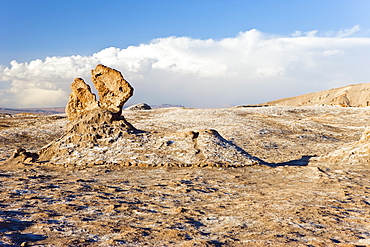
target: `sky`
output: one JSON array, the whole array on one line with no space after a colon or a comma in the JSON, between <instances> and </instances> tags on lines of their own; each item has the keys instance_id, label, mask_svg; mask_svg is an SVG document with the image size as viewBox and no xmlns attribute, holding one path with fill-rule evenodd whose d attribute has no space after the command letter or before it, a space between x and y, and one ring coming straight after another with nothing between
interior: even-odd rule
<instances>
[{"instance_id":1,"label":"sky","mask_svg":"<svg viewBox=\"0 0 370 247\"><path fill-rule=\"evenodd\" d=\"M91 70L99 63L119 70L135 89L134 95L127 104L144 102L152 105L165 104L179 104L189 107L210 108L263 103L269 101L353 84L370 82L370 1L366 0L174 0L105 0L0 0L0 107L61 107L66 105L70 91L70 85L75 77L81 77L90 85Z\"/></svg>"}]
</instances>

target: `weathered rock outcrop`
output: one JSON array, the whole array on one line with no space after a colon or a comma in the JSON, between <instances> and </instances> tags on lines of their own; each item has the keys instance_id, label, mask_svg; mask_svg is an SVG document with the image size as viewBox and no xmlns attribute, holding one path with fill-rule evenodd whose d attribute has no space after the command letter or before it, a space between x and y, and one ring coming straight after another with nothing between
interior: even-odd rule
<instances>
[{"instance_id":1,"label":"weathered rock outcrop","mask_svg":"<svg viewBox=\"0 0 370 247\"><path fill-rule=\"evenodd\" d=\"M66 107L66 112L69 120L74 120L84 115L88 112L98 108L99 106L95 94L92 93L90 86L85 83L83 79L77 77L71 85L71 93L69 97L69 100Z\"/></svg>"},{"instance_id":2,"label":"weathered rock outcrop","mask_svg":"<svg viewBox=\"0 0 370 247\"><path fill-rule=\"evenodd\" d=\"M122 107L133 94L133 89L129 83L125 80L120 72L100 64L95 69L91 71L92 75L91 78L98 92L99 97L99 101L96 100L96 96L91 91L90 86L85 83L83 79L79 78L75 79L71 86L71 92L67 106L66 111L69 120L74 120L79 118L88 112L94 110L99 109L108 111L117 116L120 116L122 112Z\"/></svg>"},{"instance_id":3,"label":"weathered rock outcrop","mask_svg":"<svg viewBox=\"0 0 370 247\"><path fill-rule=\"evenodd\" d=\"M343 166L352 165L370 165L370 127L367 127L362 135L361 139L359 141L351 143L332 152L322 157L317 157L319 158L314 159L312 163L319 163L329 165L329 166L334 164L337 165L345 165Z\"/></svg>"},{"instance_id":4,"label":"weathered rock outcrop","mask_svg":"<svg viewBox=\"0 0 370 247\"><path fill-rule=\"evenodd\" d=\"M39 161L46 161L57 164L102 164L106 163L130 166L195 166L242 166L260 163L260 160L247 154L244 150L227 141L215 130L205 130L185 132L167 133L150 132L137 130L121 116L123 104L133 95L133 89L127 81L123 79L121 73L99 64L92 72L92 79L99 95L98 101L88 85L81 79L75 79L72 84L70 97L66 109L69 120L65 134L59 139L43 147L39 156Z\"/></svg>"},{"instance_id":5,"label":"weathered rock outcrop","mask_svg":"<svg viewBox=\"0 0 370 247\"><path fill-rule=\"evenodd\" d=\"M91 72L92 76L91 78L98 92L99 98L99 107L119 115L121 115L122 107L130 97L132 97L134 89L132 87L123 77L119 71L109 68L103 65L99 65Z\"/></svg>"},{"instance_id":6,"label":"weathered rock outcrop","mask_svg":"<svg viewBox=\"0 0 370 247\"><path fill-rule=\"evenodd\" d=\"M106 163L113 164L118 164L126 166L225 166L242 166L258 164L259 160L251 156L241 149L223 139L217 131L213 130L204 130L179 133L161 133L139 132L130 132L118 125L108 125L108 124L98 129L98 132L93 134L89 131L86 131L82 134L77 134L70 132L61 139L44 148L42 159L46 159L55 164L102 164ZM89 126L91 130L96 129L96 126Z\"/></svg>"}]
</instances>

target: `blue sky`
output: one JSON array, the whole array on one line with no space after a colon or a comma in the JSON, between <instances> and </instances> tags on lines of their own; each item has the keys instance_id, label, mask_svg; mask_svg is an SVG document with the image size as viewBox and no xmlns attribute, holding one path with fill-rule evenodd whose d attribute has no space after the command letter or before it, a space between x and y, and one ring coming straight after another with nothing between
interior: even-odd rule
<instances>
[{"instance_id":1,"label":"blue sky","mask_svg":"<svg viewBox=\"0 0 370 247\"><path fill-rule=\"evenodd\" d=\"M288 35L298 30L303 31L319 30L323 32L332 31L359 25L364 29L370 29L370 2L366 0L361 1L355 0L278 0L224 0L143 0L127 1L67 0L0 0L0 29L2 33L0 37L0 64L7 65L14 59L20 62L24 62L48 56L88 55L107 47L113 46L122 48L148 42L153 39L171 36L185 36L200 39L220 39L234 36L241 31L247 31L251 29L257 29L263 32L275 34Z\"/></svg>"},{"instance_id":2,"label":"blue sky","mask_svg":"<svg viewBox=\"0 0 370 247\"><path fill-rule=\"evenodd\" d=\"M367 82L369 74L364 72L360 64L368 62L366 58L370 33L370 1L364 0L309 0L264 0L254 1L186 0L126 1L110 0L106 1L84 0L0 0L0 106L22 107L27 106L63 106L68 98L70 84L74 77L82 76L88 81L88 65L93 67L95 62L105 62L121 71L137 90L134 101L147 101L151 104L170 103L184 104L194 107L216 107L260 102L354 83ZM248 69L264 72L264 79L241 74ZM348 65L343 63L343 58L352 59L353 69L342 70ZM76 71L76 75L65 76L55 68L71 71ZM244 53L247 44L256 44L253 53ZM224 71L220 76L209 75L212 65L217 68L214 74ZM259 67L244 61L259 58ZM332 76L320 72L315 66L325 68ZM298 38L307 37L304 46ZM294 53L302 55L302 61L295 57ZM319 49L325 59L316 55ZM229 96L222 97L226 87ZM24 95L33 95L23 102ZM267 45L267 49L257 49L263 45ZM56 100L49 102L50 94ZM200 87L194 94L194 86ZM262 89L271 87L271 92ZM238 51L244 55L238 58ZM245 94L240 93L241 89L245 90ZM289 62L283 59L290 57Z\"/></svg>"}]
</instances>

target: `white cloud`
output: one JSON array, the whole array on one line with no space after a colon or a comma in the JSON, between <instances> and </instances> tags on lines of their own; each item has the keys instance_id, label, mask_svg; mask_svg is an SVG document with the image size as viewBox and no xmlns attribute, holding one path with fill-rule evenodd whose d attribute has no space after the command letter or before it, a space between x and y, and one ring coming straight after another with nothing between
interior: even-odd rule
<instances>
[{"instance_id":1,"label":"white cloud","mask_svg":"<svg viewBox=\"0 0 370 247\"><path fill-rule=\"evenodd\" d=\"M38 59L25 64L12 61L10 67L0 66L0 82L7 86L0 86L0 106L30 107L45 106L64 106L67 101L71 83L75 77L82 77L89 83L90 70L100 63L120 70L124 76L135 88L135 95L131 102L146 102L150 104L172 103L181 104L191 107L219 107L225 105L260 103L270 100L367 81L370 76L370 72L367 67L370 61L370 38L349 37L360 29L356 26L347 30L342 30L333 36L318 36L318 30L304 33L298 31L291 36L286 37L267 35L257 30L238 33L236 37L217 40L202 40L185 37L170 37L153 40L149 43L122 49L113 47L104 49L90 56L48 57L43 60Z\"/></svg>"},{"instance_id":2,"label":"white cloud","mask_svg":"<svg viewBox=\"0 0 370 247\"><path fill-rule=\"evenodd\" d=\"M323 55L328 56L338 55L342 55L344 54L342 50L334 49L329 49L331 50L327 50L323 51Z\"/></svg>"},{"instance_id":3,"label":"white cloud","mask_svg":"<svg viewBox=\"0 0 370 247\"><path fill-rule=\"evenodd\" d=\"M355 25L355 26L349 29L343 29L338 32L337 36L340 37L347 37L352 35L360 31L360 27L359 25Z\"/></svg>"},{"instance_id":4,"label":"white cloud","mask_svg":"<svg viewBox=\"0 0 370 247\"><path fill-rule=\"evenodd\" d=\"M36 105L37 106L57 106L62 100L63 102L68 95L68 94L60 89L58 90L47 89L37 88L31 88L23 90L22 91L16 94L15 93L15 98L17 101L21 101L24 106Z\"/></svg>"}]
</instances>

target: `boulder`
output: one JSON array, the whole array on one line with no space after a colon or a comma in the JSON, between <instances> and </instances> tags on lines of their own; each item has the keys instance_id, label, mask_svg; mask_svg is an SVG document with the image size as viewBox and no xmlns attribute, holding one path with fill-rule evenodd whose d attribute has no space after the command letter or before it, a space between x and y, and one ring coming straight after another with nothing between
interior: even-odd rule
<instances>
[{"instance_id":1,"label":"boulder","mask_svg":"<svg viewBox=\"0 0 370 247\"><path fill-rule=\"evenodd\" d=\"M148 104L144 103L140 103L133 105L126 108L125 110L150 110L152 109Z\"/></svg>"},{"instance_id":2,"label":"boulder","mask_svg":"<svg viewBox=\"0 0 370 247\"><path fill-rule=\"evenodd\" d=\"M25 163L34 162L38 159L39 155L36 153L29 152L24 149L19 147L20 148L16 148L12 155L7 161L7 162L20 163Z\"/></svg>"}]
</instances>

